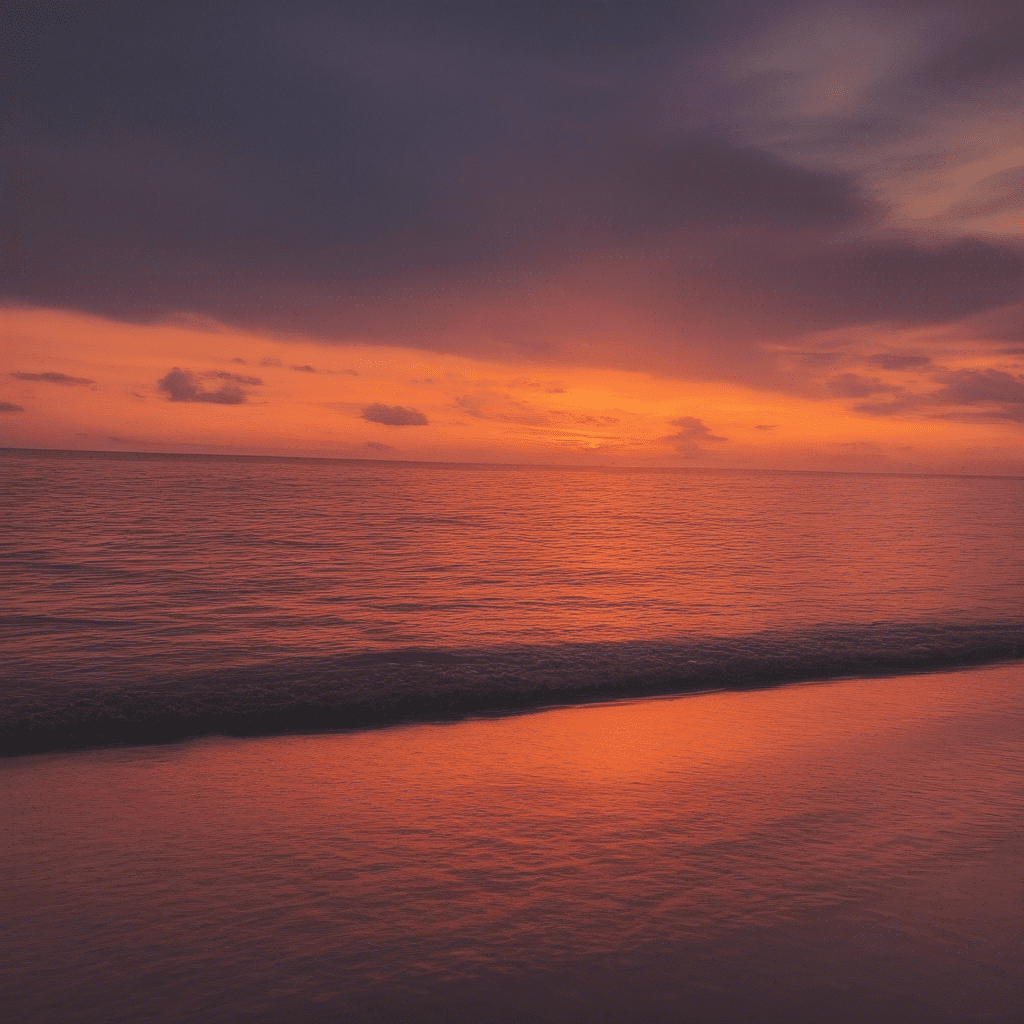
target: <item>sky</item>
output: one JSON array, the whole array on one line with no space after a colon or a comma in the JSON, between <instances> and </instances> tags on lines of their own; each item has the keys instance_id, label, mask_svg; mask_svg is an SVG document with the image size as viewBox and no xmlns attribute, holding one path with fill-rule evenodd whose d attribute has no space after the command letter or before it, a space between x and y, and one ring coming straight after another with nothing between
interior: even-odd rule
<instances>
[{"instance_id":1,"label":"sky","mask_svg":"<svg viewBox=\"0 0 1024 1024\"><path fill-rule=\"evenodd\" d=\"M447 461L1024 474L1024 6L1017 0L882 3L716 2L357 2L80 4L33 0L5 4L0 300L0 447L263 454Z\"/></svg>"}]
</instances>

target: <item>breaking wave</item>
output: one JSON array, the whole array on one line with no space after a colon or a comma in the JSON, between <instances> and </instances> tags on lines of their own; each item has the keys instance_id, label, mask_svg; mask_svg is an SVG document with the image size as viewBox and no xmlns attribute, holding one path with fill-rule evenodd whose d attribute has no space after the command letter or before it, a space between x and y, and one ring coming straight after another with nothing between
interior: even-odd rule
<instances>
[{"instance_id":1,"label":"breaking wave","mask_svg":"<svg viewBox=\"0 0 1024 1024\"><path fill-rule=\"evenodd\" d=\"M673 641L610 642L476 649L404 649L344 656L271 660L248 666L173 674L164 671L145 678L56 683L9 675L0 679L0 754L15 755L110 745L163 743L212 734L247 736L354 729L417 721L450 720L477 714L519 711L553 705L723 689L740 690L794 682L948 669L1024 656L1024 623L977 625L876 625L765 632L741 637L687 638Z\"/></svg>"}]
</instances>

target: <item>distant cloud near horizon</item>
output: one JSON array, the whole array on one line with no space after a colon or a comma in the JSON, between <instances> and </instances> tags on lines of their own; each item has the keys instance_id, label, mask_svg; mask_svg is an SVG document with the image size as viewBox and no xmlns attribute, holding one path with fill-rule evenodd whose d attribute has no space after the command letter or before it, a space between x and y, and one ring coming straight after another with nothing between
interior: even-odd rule
<instances>
[{"instance_id":1,"label":"distant cloud near horizon","mask_svg":"<svg viewBox=\"0 0 1024 1024\"><path fill-rule=\"evenodd\" d=\"M680 431L666 439L675 444L677 452L687 458L699 458L706 454L706 450L701 446L707 443L722 443L728 441L726 437L714 435L701 419L691 416L685 416L671 420L670 425L677 427Z\"/></svg>"},{"instance_id":2,"label":"distant cloud near horizon","mask_svg":"<svg viewBox=\"0 0 1024 1024\"><path fill-rule=\"evenodd\" d=\"M56 372L42 372L38 373L26 372L12 372L10 376L23 381L52 383L64 385L91 385L96 383L93 379L72 376Z\"/></svg>"},{"instance_id":3,"label":"distant cloud near horizon","mask_svg":"<svg viewBox=\"0 0 1024 1024\"><path fill-rule=\"evenodd\" d=\"M6 402L0 402L0 413L9 413L24 412L25 410L23 406L4 401Z\"/></svg>"},{"instance_id":4,"label":"distant cloud near horizon","mask_svg":"<svg viewBox=\"0 0 1024 1024\"><path fill-rule=\"evenodd\" d=\"M362 409L362 418L370 422L393 426L407 426L428 425L428 418L421 412L414 409L407 409L401 406L389 406L379 403L374 403Z\"/></svg>"},{"instance_id":5,"label":"distant cloud near horizon","mask_svg":"<svg viewBox=\"0 0 1024 1024\"><path fill-rule=\"evenodd\" d=\"M930 365L932 361L930 357L920 355L879 353L869 357L868 363L879 368L893 371L922 368Z\"/></svg>"},{"instance_id":6,"label":"distant cloud near horizon","mask_svg":"<svg viewBox=\"0 0 1024 1024\"><path fill-rule=\"evenodd\" d=\"M998 408L984 415L1016 422L1024 422L1024 375L1015 375L994 369L982 370L965 369L944 374L941 379L945 386L933 397L934 401L944 405L956 404L969 406L994 405Z\"/></svg>"},{"instance_id":7,"label":"distant cloud near horizon","mask_svg":"<svg viewBox=\"0 0 1024 1024\"><path fill-rule=\"evenodd\" d=\"M863 403L853 407L856 412L878 417L898 415L916 412L943 419L1024 423L1024 375L1015 375L996 369L964 369L942 373L932 379L944 385L940 390L922 394L908 394L897 388L888 389L896 394L892 401Z\"/></svg>"},{"instance_id":8,"label":"distant cloud near horizon","mask_svg":"<svg viewBox=\"0 0 1024 1024\"><path fill-rule=\"evenodd\" d=\"M246 394L236 383L227 383L215 391L205 391L195 373L176 367L170 370L158 383L159 390L166 392L171 402L204 403L226 405L235 405L244 404L248 398Z\"/></svg>"},{"instance_id":9,"label":"distant cloud near horizon","mask_svg":"<svg viewBox=\"0 0 1024 1024\"><path fill-rule=\"evenodd\" d=\"M291 369L296 371L310 373L317 373L316 369L312 365L307 364L303 365L292 365Z\"/></svg>"},{"instance_id":10,"label":"distant cloud near horizon","mask_svg":"<svg viewBox=\"0 0 1024 1024\"><path fill-rule=\"evenodd\" d=\"M368 448L381 451L392 450L392 446L381 442L373 441L367 441L365 446Z\"/></svg>"},{"instance_id":11,"label":"distant cloud near horizon","mask_svg":"<svg viewBox=\"0 0 1024 1024\"><path fill-rule=\"evenodd\" d=\"M203 376L207 378L218 379L251 386L259 386L263 384L263 380L261 378L230 373L225 371L207 371Z\"/></svg>"},{"instance_id":12,"label":"distant cloud near horizon","mask_svg":"<svg viewBox=\"0 0 1024 1024\"><path fill-rule=\"evenodd\" d=\"M829 391L838 397L847 398L865 398L875 394L889 392L897 392L899 388L889 385L877 378L865 378L853 373L847 372L831 378L828 383Z\"/></svg>"}]
</instances>

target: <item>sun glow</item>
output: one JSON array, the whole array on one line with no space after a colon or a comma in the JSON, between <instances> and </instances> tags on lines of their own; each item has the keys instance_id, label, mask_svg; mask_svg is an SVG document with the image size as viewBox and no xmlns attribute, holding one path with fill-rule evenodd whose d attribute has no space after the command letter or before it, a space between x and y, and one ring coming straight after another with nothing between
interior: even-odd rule
<instances>
[{"instance_id":1,"label":"sun glow","mask_svg":"<svg viewBox=\"0 0 1024 1024\"><path fill-rule=\"evenodd\" d=\"M194 319L137 326L83 314L15 307L2 313L7 342L0 357L1 400L15 408L0 420L4 446L115 450L167 450L426 460L777 468L942 470L980 448L997 457L1001 448L1013 449L1015 425L931 416L898 420L851 411L849 398L826 394L796 395L723 383L686 381L637 371L477 359L391 346L356 344L333 346L304 339L265 336ZM176 391L169 373L181 371Z\"/></svg>"}]
</instances>

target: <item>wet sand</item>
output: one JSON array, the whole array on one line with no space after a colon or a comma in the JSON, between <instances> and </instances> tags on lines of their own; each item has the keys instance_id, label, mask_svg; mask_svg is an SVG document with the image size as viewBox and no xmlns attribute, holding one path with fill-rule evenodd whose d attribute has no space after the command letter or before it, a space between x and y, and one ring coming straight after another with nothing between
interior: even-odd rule
<instances>
[{"instance_id":1,"label":"wet sand","mask_svg":"<svg viewBox=\"0 0 1024 1024\"><path fill-rule=\"evenodd\" d=\"M339 1020L1020 1020L1022 981L1021 851L1024 828L1024 665L1014 663L969 670L565 708L523 715L318 736L201 740L159 747L111 749L7 759L0 765L11 822L4 846L10 901L1 916L8 966L2 1001L5 1018L24 1021Z\"/></svg>"}]
</instances>

